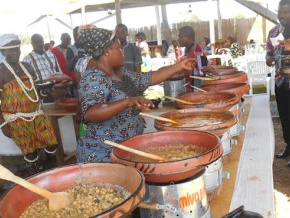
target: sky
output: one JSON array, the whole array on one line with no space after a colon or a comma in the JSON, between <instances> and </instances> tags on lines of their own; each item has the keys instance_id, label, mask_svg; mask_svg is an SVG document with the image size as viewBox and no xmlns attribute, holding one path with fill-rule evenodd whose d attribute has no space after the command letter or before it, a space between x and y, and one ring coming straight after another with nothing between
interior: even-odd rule
<instances>
[{"instance_id":1,"label":"sky","mask_svg":"<svg viewBox=\"0 0 290 218\"><path fill-rule=\"evenodd\" d=\"M35 24L27 26L39 17L41 12L35 8L32 13L26 11L31 11L31 3L20 6L11 8L6 5L6 12L8 13L1 14L0 25L0 34L13 32L13 33L21 35L28 35L30 36L35 33L39 33L44 35L45 41L49 40L49 29L53 39L59 44L60 39L59 38L61 33L66 32L72 35L72 31L52 18L46 19L46 18ZM190 4L186 3L182 4L167 5L168 23L178 23L182 17L188 14L189 5L191 5L192 14L197 15L200 19L205 21L213 18L217 19L217 11L215 2L195 2ZM129 28L135 28L154 25L156 23L155 8L153 5L152 7L148 7L129 9L122 9L122 23L126 24ZM238 14L242 14L246 17L253 17L257 15L255 13L233 0L220 0L220 9L222 18L225 19L234 17ZM70 17L69 15L58 15L58 18L72 27L82 24L81 14L75 14ZM102 18L108 15L107 11L97 13L87 13L86 18L87 24ZM116 22L115 16L110 18L96 24L99 27L110 29L114 29ZM267 1L269 8L277 8L279 0L269 0ZM5 7L7 0L0 0L1 5ZM25 0L20 0L18 1L22 2ZM26 0L30 2L34 0Z\"/></svg>"}]
</instances>

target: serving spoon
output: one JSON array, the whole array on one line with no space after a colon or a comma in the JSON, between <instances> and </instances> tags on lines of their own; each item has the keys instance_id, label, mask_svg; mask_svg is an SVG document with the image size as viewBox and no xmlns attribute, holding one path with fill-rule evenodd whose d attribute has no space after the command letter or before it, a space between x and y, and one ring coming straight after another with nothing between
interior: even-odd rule
<instances>
[{"instance_id":1,"label":"serving spoon","mask_svg":"<svg viewBox=\"0 0 290 218\"><path fill-rule=\"evenodd\" d=\"M189 101L183 100L176 98L168 96L164 96L164 98L165 98L176 101L180 102L184 104L193 104L193 103Z\"/></svg>"},{"instance_id":2,"label":"serving spoon","mask_svg":"<svg viewBox=\"0 0 290 218\"><path fill-rule=\"evenodd\" d=\"M190 85L191 87L199 91L204 93L208 91L205 90L192 85Z\"/></svg>"},{"instance_id":3,"label":"serving spoon","mask_svg":"<svg viewBox=\"0 0 290 218\"><path fill-rule=\"evenodd\" d=\"M172 124L179 125L179 126L182 125L183 125L183 124L174 120L162 117L149 114L141 112L140 111L139 115L151 118L158 120L159 120L172 123Z\"/></svg>"},{"instance_id":4,"label":"serving spoon","mask_svg":"<svg viewBox=\"0 0 290 218\"><path fill-rule=\"evenodd\" d=\"M73 202L74 198L72 195L66 192L51 192L45 189L15 175L10 171L2 165L0 165L0 178L9 181L13 182L37 194L49 200L49 210L56 211L68 206Z\"/></svg>"},{"instance_id":5,"label":"serving spoon","mask_svg":"<svg viewBox=\"0 0 290 218\"><path fill-rule=\"evenodd\" d=\"M116 147L123 150L136 154L140 156L141 156L151 159L164 162L164 161L168 161L167 159L157 155L141 151L141 150L134 149L123 145L112 141L106 140L103 142L114 147Z\"/></svg>"},{"instance_id":6,"label":"serving spoon","mask_svg":"<svg viewBox=\"0 0 290 218\"><path fill-rule=\"evenodd\" d=\"M212 81L213 80L217 80L214 78L210 77L206 77L194 76L190 76L190 78L202 80L208 80Z\"/></svg>"}]
</instances>

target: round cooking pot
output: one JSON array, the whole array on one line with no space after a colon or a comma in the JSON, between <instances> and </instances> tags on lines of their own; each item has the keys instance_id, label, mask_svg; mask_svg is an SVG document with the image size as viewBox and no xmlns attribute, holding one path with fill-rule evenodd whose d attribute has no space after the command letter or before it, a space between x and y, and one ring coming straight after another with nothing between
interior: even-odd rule
<instances>
[{"instance_id":1,"label":"round cooking pot","mask_svg":"<svg viewBox=\"0 0 290 218\"><path fill-rule=\"evenodd\" d=\"M202 171L209 164L221 157L223 150L219 138L215 135L207 132L199 131L164 131L160 132L157 132L145 134L133 137L121 143L128 147L141 150L153 144L159 147L165 147L169 145L174 146L180 146L180 144L192 144L206 148L206 152L200 155L194 157L176 161L160 162L139 162L129 159L128 152L114 147L111 153L111 160L114 162L132 166L140 170L144 175L147 182L162 183L167 183L180 181L189 178Z\"/></svg>"},{"instance_id":2,"label":"round cooking pot","mask_svg":"<svg viewBox=\"0 0 290 218\"><path fill-rule=\"evenodd\" d=\"M177 98L181 100L192 102L192 104L185 104L181 102L177 101L175 101L175 107L179 109L196 108L222 108L226 110L230 109L239 102L240 98L236 94L229 92L204 92L206 93L198 92L194 92L190 93L185 93L178 96Z\"/></svg>"},{"instance_id":3,"label":"round cooking pot","mask_svg":"<svg viewBox=\"0 0 290 218\"><path fill-rule=\"evenodd\" d=\"M171 111L160 115L162 117L172 119L178 122L182 122L182 119L187 118L193 119L190 127L174 125L170 124L170 123L158 120L155 120L154 127L158 130L194 130L207 131L212 133L218 136L220 136L226 132L230 128L238 122L237 118L233 112L221 109L201 108L192 108L188 109L183 109Z\"/></svg>"},{"instance_id":4,"label":"round cooking pot","mask_svg":"<svg viewBox=\"0 0 290 218\"><path fill-rule=\"evenodd\" d=\"M201 69L203 72L208 73L221 73L225 74L230 73L234 71L237 71L238 69L234 67L230 66L226 66L219 65L215 66L206 66Z\"/></svg>"},{"instance_id":5,"label":"round cooking pot","mask_svg":"<svg viewBox=\"0 0 290 218\"><path fill-rule=\"evenodd\" d=\"M202 79L201 84L204 86L220 84L231 83L240 83L247 82L248 78L246 73L237 73L235 74L230 74L233 76L226 78L222 79L208 80L203 80Z\"/></svg>"},{"instance_id":6,"label":"round cooking pot","mask_svg":"<svg viewBox=\"0 0 290 218\"><path fill-rule=\"evenodd\" d=\"M61 98L57 101L57 106L58 104L59 108L69 111L76 111L79 105L79 101L78 98Z\"/></svg>"},{"instance_id":7,"label":"round cooking pot","mask_svg":"<svg viewBox=\"0 0 290 218\"><path fill-rule=\"evenodd\" d=\"M231 92L236 94L241 98L246 92L250 90L250 85L246 83L224 83L226 84L221 84L206 86L201 89L204 89L206 91L213 92L226 91Z\"/></svg>"},{"instance_id":8,"label":"round cooking pot","mask_svg":"<svg viewBox=\"0 0 290 218\"><path fill-rule=\"evenodd\" d=\"M226 79L237 76L246 72L243 71L233 70L234 71L230 71L226 73L222 72L214 72L209 74L208 72L207 75L209 76L214 76L214 78L219 79Z\"/></svg>"},{"instance_id":9,"label":"round cooking pot","mask_svg":"<svg viewBox=\"0 0 290 218\"><path fill-rule=\"evenodd\" d=\"M103 218L116 217L124 217L134 210L143 199L145 195L145 179L141 172L132 167L118 164L108 163L89 163L91 164L74 165L57 168L32 177L28 179L31 182L53 192L62 191L80 183L85 184L100 182L108 183L114 185L119 185L128 190L131 194L126 200L112 208L96 216ZM16 184L3 198L0 205L0 213L3 218L12 218L19 217L28 206L36 200L41 199L40 196Z\"/></svg>"}]
</instances>

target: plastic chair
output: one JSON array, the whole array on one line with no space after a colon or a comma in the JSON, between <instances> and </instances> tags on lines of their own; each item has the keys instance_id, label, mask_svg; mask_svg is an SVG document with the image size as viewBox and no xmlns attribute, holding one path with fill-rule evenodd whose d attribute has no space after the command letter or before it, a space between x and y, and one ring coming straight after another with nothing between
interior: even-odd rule
<instances>
[{"instance_id":1,"label":"plastic chair","mask_svg":"<svg viewBox=\"0 0 290 218\"><path fill-rule=\"evenodd\" d=\"M249 80L250 89L249 94L252 95L253 95L253 85L257 85L262 84L266 86L267 94L270 95L270 85L271 77L268 77L268 74L271 74L271 68L266 65L266 63L265 59L263 60L248 60L247 67L247 72Z\"/></svg>"},{"instance_id":2,"label":"plastic chair","mask_svg":"<svg viewBox=\"0 0 290 218\"><path fill-rule=\"evenodd\" d=\"M221 65L224 65L229 66L229 61L231 60L231 56L227 54L220 54L222 55L218 54L213 54L215 55L207 55L207 58L210 63L211 58L212 59L214 59L219 58L221 62Z\"/></svg>"}]
</instances>

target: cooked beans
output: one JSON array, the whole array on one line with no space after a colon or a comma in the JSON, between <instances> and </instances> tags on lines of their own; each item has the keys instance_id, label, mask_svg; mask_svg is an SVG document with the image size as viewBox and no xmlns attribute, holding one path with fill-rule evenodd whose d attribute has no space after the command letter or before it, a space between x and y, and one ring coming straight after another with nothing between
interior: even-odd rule
<instances>
[{"instance_id":1,"label":"cooked beans","mask_svg":"<svg viewBox=\"0 0 290 218\"><path fill-rule=\"evenodd\" d=\"M191 144L181 143L172 143L174 144L159 145L153 144L155 145L149 145L145 147L141 148L138 148L138 149L148 153L154 154L173 161L185 159L194 157L202 154L206 152L207 148L204 147ZM129 153L126 157L126 159L138 162L155 162L157 161L131 153Z\"/></svg>"},{"instance_id":2,"label":"cooked beans","mask_svg":"<svg viewBox=\"0 0 290 218\"><path fill-rule=\"evenodd\" d=\"M96 184L92 184L88 185L77 185L73 187L66 190L67 192L72 194L75 200L69 207L63 208L58 211L50 211L48 208L48 199L41 199L36 201L29 206L22 214L20 218L53 218L87 218L98 214L111 208L125 200L125 197L123 192L114 188L112 184L110 187L104 187L96 186Z\"/></svg>"}]
</instances>

